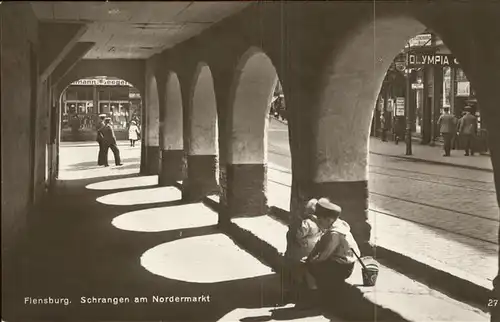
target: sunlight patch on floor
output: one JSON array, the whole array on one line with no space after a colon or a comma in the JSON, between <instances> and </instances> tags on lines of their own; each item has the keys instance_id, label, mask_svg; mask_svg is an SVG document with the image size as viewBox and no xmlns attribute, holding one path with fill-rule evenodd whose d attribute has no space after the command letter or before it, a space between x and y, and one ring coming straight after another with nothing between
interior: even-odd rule
<instances>
[{"instance_id":1,"label":"sunlight patch on floor","mask_svg":"<svg viewBox=\"0 0 500 322\"><path fill-rule=\"evenodd\" d=\"M137 205L155 203L170 202L182 199L181 198L181 192L177 188L173 187L159 187L157 188L144 189L129 191L121 192L110 194L100 197L96 199L99 203L110 205Z\"/></svg>"},{"instance_id":2,"label":"sunlight patch on floor","mask_svg":"<svg viewBox=\"0 0 500 322\"><path fill-rule=\"evenodd\" d=\"M216 225L218 221L218 215L212 210L201 203L195 203L191 204L147 209L125 213L113 219L112 224L116 227L123 230L143 232L157 232Z\"/></svg>"},{"instance_id":3,"label":"sunlight patch on floor","mask_svg":"<svg viewBox=\"0 0 500 322\"><path fill-rule=\"evenodd\" d=\"M89 179L93 178L113 176L122 175L126 175L135 174L139 172L140 163L128 163L124 166L120 166L110 165L110 167L94 166L89 166L84 168L78 169L61 168L58 179L63 180L70 180Z\"/></svg>"},{"instance_id":4,"label":"sunlight patch on floor","mask_svg":"<svg viewBox=\"0 0 500 322\"><path fill-rule=\"evenodd\" d=\"M151 273L171 279L194 283L212 283L237 280L274 274L270 268L264 265L245 251L238 247L230 238L223 234L214 234L212 235L200 236L181 239L159 245L145 252L141 257L141 265Z\"/></svg>"},{"instance_id":5,"label":"sunlight patch on floor","mask_svg":"<svg viewBox=\"0 0 500 322\"><path fill-rule=\"evenodd\" d=\"M152 175L150 176L142 176L136 177L111 180L100 182L90 184L86 186L87 189L92 190L107 190L122 189L140 187L153 186L158 184L158 175Z\"/></svg>"},{"instance_id":6,"label":"sunlight patch on floor","mask_svg":"<svg viewBox=\"0 0 500 322\"><path fill-rule=\"evenodd\" d=\"M308 309L310 310L294 308L295 304L289 304L284 306L278 307L248 308L236 308L217 321L223 322L244 321L255 321L264 322L283 321L312 322L327 321L338 322L342 321L331 317L327 318L318 311L313 309Z\"/></svg>"}]
</instances>

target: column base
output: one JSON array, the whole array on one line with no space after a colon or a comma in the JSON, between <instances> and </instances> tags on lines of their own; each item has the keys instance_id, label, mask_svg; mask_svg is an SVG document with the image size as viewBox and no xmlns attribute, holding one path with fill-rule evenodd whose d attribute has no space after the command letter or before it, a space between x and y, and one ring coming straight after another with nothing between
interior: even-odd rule
<instances>
[{"instance_id":1,"label":"column base","mask_svg":"<svg viewBox=\"0 0 500 322\"><path fill-rule=\"evenodd\" d=\"M259 216L267 213L268 209L266 192L267 180L267 167L263 164L228 164L226 167L226 183L227 187L225 204L223 204L220 216L222 220L229 220L230 218L241 217Z\"/></svg>"},{"instance_id":2,"label":"column base","mask_svg":"<svg viewBox=\"0 0 500 322\"><path fill-rule=\"evenodd\" d=\"M339 182L313 183L313 194L316 198L327 197L334 203L338 205L342 208L341 218L350 225L353 236L357 242L363 256L373 256L373 247L370 243L371 231L371 226L368 222L368 181L357 181L355 182Z\"/></svg>"},{"instance_id":3,"label":"column base","mask_svg":"<svg viewBox=\"0 0 500 322\"><path fill-rule=\"evenodd\" d=\"M217 155L188 155L187 160L187 178L183 181L182 196L183 202L198 202L203 200L203 198L211 194L220 194L216 176L217 160Z\"/></svg>"},{"instance_id":4,"label":"column base","mask_svg":"<svg viewBox=\"0 0 500 322\"><path fill-rule=\"evenodd\" d=\"M146 149L146 174L149 175L158 175L160 170L160 151L159 146L147 146Z\"/></svg>"},{"instance_id":5,"label":"column base","mask_svg":"<svg viewBox=\"0 0 500 322\"><path fill-rule=\"evenodd\" d=\"M161 170L159 174L159 182L160 186L166 186L174 184L177 181L184 180L184 170L185 166L184 157L184 150L161 150Z\"/></svg>"}]
</instances>

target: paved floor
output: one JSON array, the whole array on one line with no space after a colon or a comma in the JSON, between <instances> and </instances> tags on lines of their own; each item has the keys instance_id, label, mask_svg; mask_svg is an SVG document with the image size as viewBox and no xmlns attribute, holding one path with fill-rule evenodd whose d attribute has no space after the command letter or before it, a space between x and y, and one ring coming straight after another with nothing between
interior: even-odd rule
<instances>
[{"instance_id":1,"label":"paved floor","mask_svg":"<svg viewBox=\"0 0 500 322\"><path fill-rule=\"evenodd\" d=\"M305 321L341 321L334 317L326 316L321 312L299 310L289 306L283 306L280 277L237 245L216 227L217 215L201 203L181 204L179 191L174 187L157 187L157 176L138 176L140 147L131 148L124 144L119 145L125 166L104 168L95 166L97 148L95 144L62 143L60 158L61 168L59 186L42 215L43 221L33 229L31 237L18 251L20 258L13 264L16 274L2 281L2 318L6 320L88 321L93 320L133 320L180 321L189 320L212 321L265 321L298 319Z\"/></svg>"}]
</instances>

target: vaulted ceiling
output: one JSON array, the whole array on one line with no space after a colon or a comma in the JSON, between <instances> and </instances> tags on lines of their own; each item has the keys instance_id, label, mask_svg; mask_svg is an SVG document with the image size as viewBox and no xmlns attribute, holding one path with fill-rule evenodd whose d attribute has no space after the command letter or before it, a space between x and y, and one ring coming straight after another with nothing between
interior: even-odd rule
<instances>
[{"instance_id":1,"label":"vaulted ceiling","mask_svg":"<svg viewBox=\"0 0 500 322\"><path fill-rule=\"evenodd\" d=\"M95 46L83 57L89 59L145 59L196 35L220 20L239 11L252 2L229 1L219 2L92 2L42 2L30 2L35 14L41 22L87 23L88 28L79 41L84 42L95 42Z\"/></svg>"}]
</instances>

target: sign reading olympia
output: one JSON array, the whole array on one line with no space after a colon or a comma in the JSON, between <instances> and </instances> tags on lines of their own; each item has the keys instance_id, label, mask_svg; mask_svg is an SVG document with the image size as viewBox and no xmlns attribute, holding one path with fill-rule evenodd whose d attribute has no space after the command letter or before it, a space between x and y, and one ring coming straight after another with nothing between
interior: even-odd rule
<instances>
[{"instance_id":1,"label":"sign reading olympia","mask_svg":"<svg viewBox=\"0 0 500 322\"><path fill-rule=\"evenodd\" d=\"M451 66L457 65L459 64L457 60L453 55L449 54L436 54L414 53L407 53L407 65L411 67L418 66L430 65Z\"/></svg>"}]
</instances>

